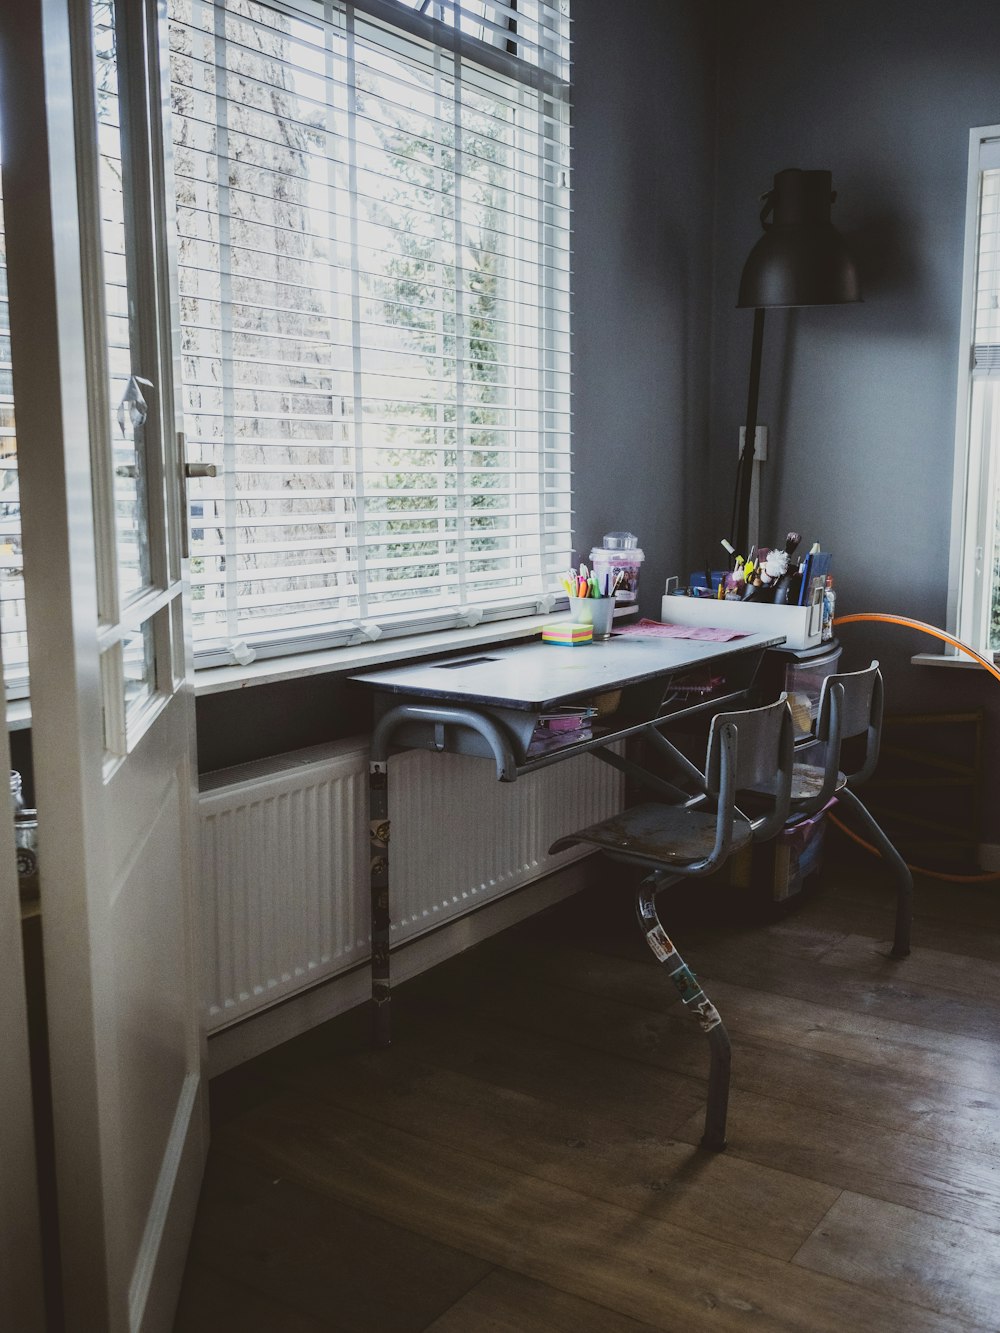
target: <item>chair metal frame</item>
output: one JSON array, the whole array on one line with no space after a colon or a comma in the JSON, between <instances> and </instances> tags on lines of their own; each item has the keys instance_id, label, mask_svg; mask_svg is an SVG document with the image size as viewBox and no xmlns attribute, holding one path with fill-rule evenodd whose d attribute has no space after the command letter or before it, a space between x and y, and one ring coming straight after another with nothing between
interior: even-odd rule
<instances>
[{"instance_id":1,"label":"chair metal frame","mask_svg":"<svg viewBox=\"0 0 1000 1333\"><path fill-rule=\"evenodd\" d=\"M731 1042L722 1018L667 933L657 912L656 897L660 891L686 878L707 876L723 866L737 847L776 836L784 826L790 810L794 762L793 725L785 694L777 702L753 709L715 714L710 729L704 775L691 764L684 764L703 790L680 806L638 806L614 818L559 839L550 850L556 852L584 841L594 843L616 860L653 868L636 889L636 915L649 949L668 974L688 1012L694 1016L709 1043L710 1069L702 1147L719 1152L725 1147L731 1064ZM714 839L708 853L683 862L673 859L678 841L683 845L685 825L690 825L696 841L709 833L714 822ZM755 818L745 814L738 803L741 792L759 790L767 778L772 778L771 809ZM656 822L662 823L662 837L657 847ZM664 740L671 757L676 761L679 753ZM641 838L629 837L633 829L641 829Z\"/></svg>"},{"instance_id":2,"label":"chair metal frame","mask_svg":"<svg viewBox=\"0 0 1000 1333\"><path fill-rule=\"evenodd\" d=\"M878 762L884 702L884 684L877 659L861 671L832 674L822 682L813 741L826 747L823 766L796 763L793 773L790 825L823 809L836 796L857 818L891 870L896 883L896 913L891 958L903 958L909 955L912 918L913 883L910 868L853 789L871 779ZM841 767L844 742L865 736L864 755L858 768L846 774Z\"/></svg>"}]
</instances>

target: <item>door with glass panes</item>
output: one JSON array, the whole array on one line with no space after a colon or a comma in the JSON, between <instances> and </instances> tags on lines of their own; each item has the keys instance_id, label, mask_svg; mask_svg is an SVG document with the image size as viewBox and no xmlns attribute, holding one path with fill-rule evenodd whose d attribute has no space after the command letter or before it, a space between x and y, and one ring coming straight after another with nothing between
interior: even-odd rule
<instances>
[{"instance_id":1,"label":"door with glass panes","mask_svg":"<svg viewBox=\"0 0 1000 1333\"><path fill-rule=\"evenodd\" d=\"M180 460L177 455L167 219L172 216L164 171L157 5L154 0L23 0L0 9L0 106L26 613L62 1284L69 1330L169 1329L199 1187L206 1142L193 906L194 732L185 632Z\"/></svg>"}]
</instances>

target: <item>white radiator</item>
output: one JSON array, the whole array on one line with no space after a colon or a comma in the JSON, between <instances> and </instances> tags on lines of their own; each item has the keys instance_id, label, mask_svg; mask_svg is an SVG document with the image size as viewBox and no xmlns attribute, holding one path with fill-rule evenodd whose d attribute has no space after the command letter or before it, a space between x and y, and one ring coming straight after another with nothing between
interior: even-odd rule
<instances>
[{"instance_id":1,"label":"white radiator","mask_svg":"<svg viewBox=\"0 0 1000 1333\"><path fill-rule=\"evenodd\" d=\"M212 1032L361 963L370 956L367 785L368 750L364 739L315 748L203 777L200 799L205 956L204 992ZM390 880L393 946L415 937L587 854L581 848L550 857L546 849L559 836L621 809L622 777L587 754L508 783L498 783L491 760L408 751L389 760Z\"/></svg>"}]
</instances>

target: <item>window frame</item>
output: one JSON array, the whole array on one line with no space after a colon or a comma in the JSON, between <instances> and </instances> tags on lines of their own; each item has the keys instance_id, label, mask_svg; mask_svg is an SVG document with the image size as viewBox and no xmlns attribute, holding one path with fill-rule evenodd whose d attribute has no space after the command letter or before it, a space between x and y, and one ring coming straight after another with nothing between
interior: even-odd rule
<instances>
[{"instance_id":1,"label":"window frame","mask_svg":"<svg viewBox=\"0 0 1000 1333\"><path fill-rule=\"evenodd\" d=\"M973 417L974 357L980 230L982 171L1000 168L1000 125L972 127L969 138L960 328L948 599L948 623L957 637L987 657L997 659L1000 653L988 647L993 557L996 541L989 531L990 523L996 524L995 485L988 484L995 476L1000 459L990 458L988 429L977 429ZM1000 372L988 377L996 380L1000 394ZM957 653L949 646L948 657Z\"/></svg>"}]
</instances>

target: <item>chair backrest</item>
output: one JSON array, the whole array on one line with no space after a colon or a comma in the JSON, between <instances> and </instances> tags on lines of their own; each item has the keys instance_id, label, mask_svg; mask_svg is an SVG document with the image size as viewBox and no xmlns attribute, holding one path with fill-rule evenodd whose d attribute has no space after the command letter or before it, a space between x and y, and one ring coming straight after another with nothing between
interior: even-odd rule
<instances>
[{"instance_id":1,"label":"chair backrest","mask_svg":"<svg viewBox=\"0 0 1000 1333\"><path fill-rule=\"evenodd\" d=\"M730 835L738 793L771 784L774 795L770 811L750 821L758 838L774 836L782 828L789 813L793 765L794 729L786 694L782 694L776 702L759 708L718 714L713 717L709 734L705 773L707 790L716 797L718 805L717 851L722 852L719 839ZM722 859L730 853L727 845Z\"/></svg>"},{"instance_id":2,"label":"chair backrest","mask_svg":"<svg viewBox=\"0 0 1000 1333\"><path fill-rule=\"evenodd\" d=\"M845 775L848 781L860 784L872 776L878 760L883 712L884 688L878 661L874 659L869 667L860 671L835 674L825 678L822 685L817 716L816 739L827 745L826 768L828 777L831 769L834 777L843 765L842 748L844 741L865 735L865 746L860 766Z\"/></svg>"}]
</instances>

